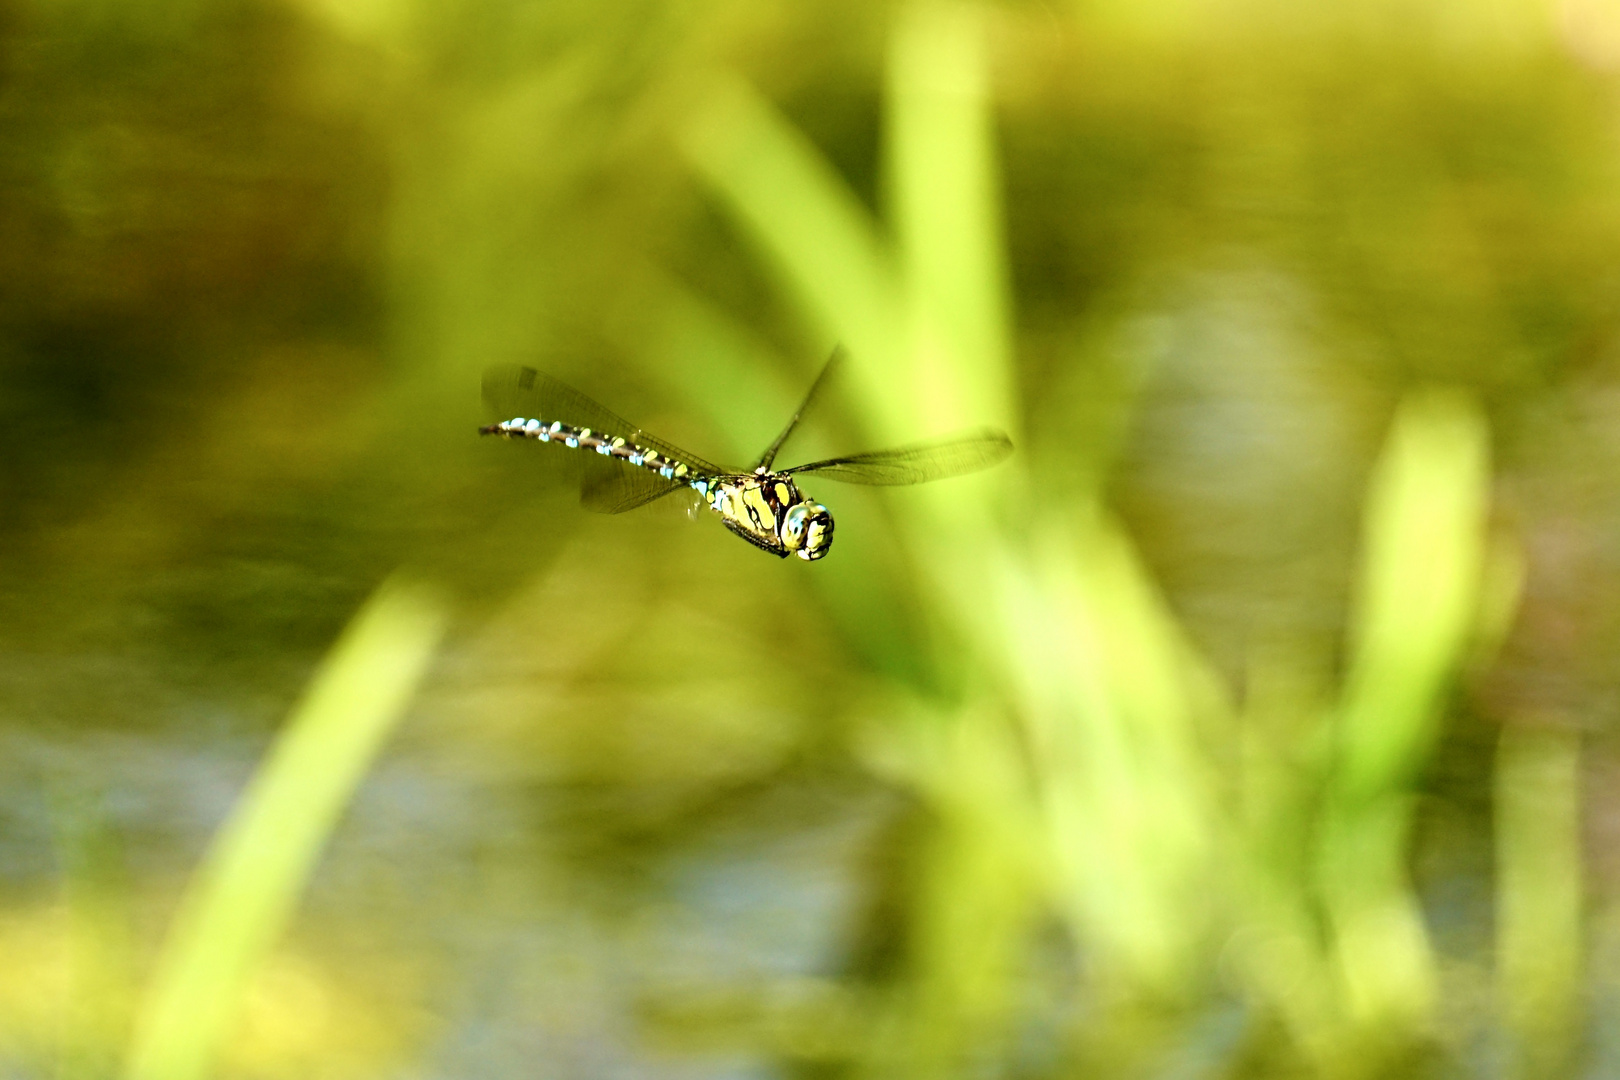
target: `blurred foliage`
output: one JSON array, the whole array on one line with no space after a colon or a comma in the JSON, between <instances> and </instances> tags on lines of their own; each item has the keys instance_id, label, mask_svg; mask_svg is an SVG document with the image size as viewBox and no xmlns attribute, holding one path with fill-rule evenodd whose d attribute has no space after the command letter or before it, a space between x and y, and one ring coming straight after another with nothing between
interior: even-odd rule
<instances>
[{"instance_id":1,"label":"blurred foliage","mask_svg":"<svg viewBox=\"0 0 1620 1080\"><path fill-rule=\"evenodd\" d=\"M1613 1073L1620 1011L1613 798L1620 599L1620 144L1614 139L1620 16L1598 0L1288 6L1258 0L896 5L362 0L19 0L0 24L0 1071L9 1076L641 1076L1556 1077ZM790 454L878 447L992 422L1012 431L1020 452L996 471L907 491L808 486L838 514L838 546L823 564L777 565L712 526L654 513L592 519L529 449L479 440L478 372L493 360L530 359L672 441L744 462L770 439L835 341L852 351L845 383Z\"/></svg>"},{"instance_id":2,"label":"blurred foliage","mask_svg":"<svg viewBox=\"0 0 1620 1080\"><path fill-rule=\"evenodd\" d=\"M434 599L397 582L384 584L339 642L274 746L274 750L225 825L179 909L151 981L130 1052L130 1077L176 1078L209 1076L218 1048L235 1028L245 986L262 966L339 815L408 702L434 650L443 618Z\"/></svg>"}]
</instances>

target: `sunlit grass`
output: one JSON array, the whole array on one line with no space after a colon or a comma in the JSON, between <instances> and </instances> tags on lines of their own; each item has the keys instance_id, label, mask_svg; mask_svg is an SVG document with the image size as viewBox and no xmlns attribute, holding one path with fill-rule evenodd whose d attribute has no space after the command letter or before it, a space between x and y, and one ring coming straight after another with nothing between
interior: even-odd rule
<instances>
[{"instance_id":1,"label":"sunlit grass","mask_svg":"<svg viewBox=\"0 0 1620 1080\"><path fill-rule=\"evenodd\" d=\"M1437 739L1443 715L1443 691L1457 670L1479 615L1489 485L1488 434L1478 408L1458 394L1416 393L1402 405L1369 492L1362 564L1346 682L1332 737L1334 760L1322 855L1326 903L1337 939L1338 962L1350 1015L1370 1030L1391 1023L1419 1028L1429 1020L1436 993L1434 961L1404 866L1410 843L1410 792Z\"/></svg>"},{"instance_id":2,"label":"sunlit grass","mask_svg":"<svg viewBox=\"0 0 1620 1080\"><path fill-rule=\"evenodd\" d=\"M339 818L406 707L433 654L445 619L438 600L421 588L396 581L383 586L354 619L325 661L197 870L177 912L145 995L125 1076L132 1080L198 1080L212 1073L218 1052L231 1031L248 985L284 928Z\"/></svg>"}]
</instances>

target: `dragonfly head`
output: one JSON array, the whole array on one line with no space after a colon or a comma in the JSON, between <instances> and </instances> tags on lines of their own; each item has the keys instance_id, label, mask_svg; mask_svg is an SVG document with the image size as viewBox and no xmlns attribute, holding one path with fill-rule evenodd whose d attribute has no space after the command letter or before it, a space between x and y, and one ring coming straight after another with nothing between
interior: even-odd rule
<instances>
[{"instance_id":1,"label":"dragonfly head","mask_svg":"<svg viewBox=\"0 0 1620 1080\"><path fill-rule=\"evenodd\" d=\"M801 559L812 561L824 557L830 549L833 539L834 525L832 517L826 507L808 498L791 506L785 514L781 531L781 539L785 546Z\"/></svg>"}]
</instances>

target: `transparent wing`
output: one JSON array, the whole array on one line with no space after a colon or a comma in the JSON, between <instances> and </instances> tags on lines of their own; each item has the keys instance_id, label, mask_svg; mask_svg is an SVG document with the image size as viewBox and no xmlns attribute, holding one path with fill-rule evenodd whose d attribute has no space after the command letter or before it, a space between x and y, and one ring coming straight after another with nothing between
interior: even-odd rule
<instances>
[{"instance_id":1,"label":"transparent wing","mask_svg":"<svg viewBox=\"0 0 1620 1080\"><path fill-rule=\"evenodd\" d=\"M487 368L483 381L483 399L499 421L520 417L555 421L616 436L679 461L700 472L722 474L731 471L648 433L566 384L531 367L508 364ZM641 471L627 466L626 472Z\"/></svg>"},{"instance_id":2,"label":"transparent wing","mask_svg":"<svg viewBox=\"0 0 1620 1080\"><path fill-rule=\"evenodd\" d=\"M1013 445L1006 434L990 429L985 429L974 433L887 450L835 458L794 467L783 471L795 475L814 473L821 477L851 483L876 486L896 486L916 484L977 471L999 463L1012 453Z\"/></svg>"},{"instance_id":3,"label":"transparent wing","mask_svg":"<svg viewBox=\"0 0 1620 1080\"><path fill-rule=\"evenodd\" d=\"M557 421L575 427L588 427L594 432L623 438L628 442L659 453L701 473L720 474L728 470L648 433L561 381L529 367L508 364L492 367L484 373L483 395L486 405L500 421L518 418ZM657 500L686 486L683 482L667 480L653 472L589 450L523 440L555 456L563 455L569 467L577 471L582 505L593 513L620 514Z\"/></svg>"},{"instance_id":4,"label":"transparent wing","mask_svg":"<svg viewBox=\"0 0 1620 1080\"><path fill-rule=\"evenodd\" d=\"M844 354L842 347L838 345L833 351L801 404L786 426L756 463L756 468L762 468L769 471L778 453L799 424L803 416L809 411L832 372L840 363Z\"/></svg>"},{"instance_id":5,"label":"transparent wing","mask_svg":"<svg viewBox=\"0 0 1620 1080\"><path fill-rule=\"evenodd\" d=\"M593 454L600 464L590 463L581 483L581 504L589 511L606 514L618 514L639 508L688 487L684 482L665 479L655 473L610 461Z\"/></svg>"}]
</instances>

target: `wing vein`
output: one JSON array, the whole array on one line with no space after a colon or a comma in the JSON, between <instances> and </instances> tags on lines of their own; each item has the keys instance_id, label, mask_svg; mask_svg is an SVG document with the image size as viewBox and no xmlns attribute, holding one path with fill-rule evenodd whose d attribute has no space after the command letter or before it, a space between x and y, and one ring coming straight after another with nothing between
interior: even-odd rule
<instances>
[{"instance_id":1,"label":"wing vein","mask_svg":"<svg viewBox=\"0 0 1620 1080\"><path fill-rule=\"evenodd\" d=\"M1013 445L1004 433L989 428L972 433L881 451L839 457L797 466L782 471L791 474L812 474L843 482L875 486L900 486L921 483L974 472L997 464L1012 453Z\"/></svg>"}]
</instances>

